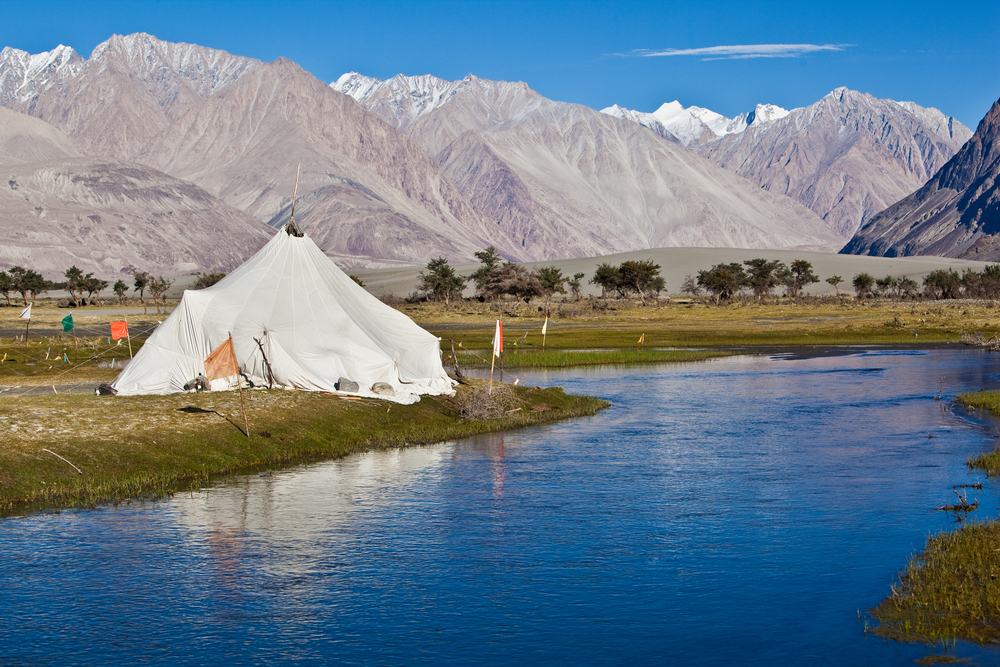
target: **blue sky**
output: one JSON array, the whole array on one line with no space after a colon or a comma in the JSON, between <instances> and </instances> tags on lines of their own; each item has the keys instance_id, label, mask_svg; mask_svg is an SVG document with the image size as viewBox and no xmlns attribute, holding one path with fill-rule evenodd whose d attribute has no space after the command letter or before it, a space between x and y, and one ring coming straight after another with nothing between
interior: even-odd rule
<instances>
[{"instance_id":1,"label":"blue sky","mask_svg":"<svg viewBox=\"0 0 1000 667\"><path fill-rule=\"evenodd\" d=\"M164 40L195 43L265 60L286 56L328 83L347 70L385 78L400 72L458 79L470 72L485 79L522 80L546 97L601 108L615 103L648 112L673 99L733 116L763 101L789 108L808 105L838 86L939 108L973 128L1000 95L1000 2L669 2L448 2L429 0L367 2L251 1L244 2L106 1L98 2L4 2L0 44L36 53L65 43L88 57L93 47L115 33L149 32Z\"/></svg>"}]
</instances>

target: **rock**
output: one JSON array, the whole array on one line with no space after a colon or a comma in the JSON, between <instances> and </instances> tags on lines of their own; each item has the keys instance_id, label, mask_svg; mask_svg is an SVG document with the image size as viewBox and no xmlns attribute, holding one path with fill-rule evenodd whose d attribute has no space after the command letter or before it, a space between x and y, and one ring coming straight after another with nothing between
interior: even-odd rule
<instances>
[{"instance_id":1,"label":"rock","mask_svg":"<svg viewBox=\"0 0 1000 667\"><path fill-rule=\"evenodd\" d=\"M185 391L190 391L195 390L199 392L210 390L210 382L206 376L200 373L198 376L186 383L183 387Z\"/></svg>"},{"instance_id":2,"label":"rock","mask_svg":"<svg viewBox=\"0 0 1000 667\"><path fill-rule=\"evenodd\" d=\"M395 392L391 385L387 383L383 382L377 382L372 385L371 390L373 393L384 396L395 396Z\"/></svg>"},{"instance_id":3,"label":"rock","mask_svg":"<svg viewBox=\"0 0 1000 667\"><path fill-rule=\"evenodd\" d=\"M335 385L335 390L351 393L357 393L360 389L359 384L348 379L341 377Z\"/></svg>"}]
</instances>

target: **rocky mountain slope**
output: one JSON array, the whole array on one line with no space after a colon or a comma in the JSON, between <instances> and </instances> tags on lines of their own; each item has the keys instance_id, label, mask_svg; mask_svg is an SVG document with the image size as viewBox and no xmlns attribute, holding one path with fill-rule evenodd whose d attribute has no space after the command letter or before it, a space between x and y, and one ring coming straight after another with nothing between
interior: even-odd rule
<instances>
[{"instance_id":1,"label":"rocky mountain slope","mask_svg":"<svg viewBox=\"0 0 1000 667\"><path fill-rule=\"evenodd\" d=\"M683 144L717 164L740 175L766 189L792 197L818 214L840 233L848 237L876 213L922 185L973 134L963 124L933 108L924 108L911 102L895 102L840 88L808 107L788 111L773 105L757 105L754 111L731 120L713 112L695 107L686 109L676 102L666 104L651 115L611 106L603 112L635 121L659 132L658 126L676 135Z\"/></svg>"},{"instance_id":2,"label":"rocky mountain slope","mask_svg":"<svg viewBox=\"0 0 1000 667\"><path fill-rule=\"evenodd\" d=\"M458 83L400 75L383 83L351 73L332 84L359 99L368 109L399 127L429 152L480 214L497 225L506 238L519 245L518 259L588 256L667 245L706 246L834 248L840 237L810 212L784 197L776 197L698 158L689 151L640 126L582 106L547 100L522 83L486 81L470 75Z\"/></svg>"},{"instance_id":3,"label":"rocky mountain slope","mask_svg":"<svg viewBox=\"0 0 1000 667\"><path fill-rule=\"evenodd\" d=\"M264 223L281 225L289 216L297 165L302 167L296 216L299 223L328 253L354 265L384 265L416 261L440 253L467 259L491 242L490 231L432 160L403 136L290 61L261 62L194 45L167 43L145 34L115 36L99 46L82 66L69 57L74 67L46 74L59 80L58 86L44 86L28 77L18 90L35 92L7 96L9 107L48 121L66 132L84 154L144 164L194 183ZM54 61L52 53L19 60Z\"/></svg>"},{"instance_id":4,"label":"rocky mountain slope","mask_svg":"<svg viewBox=\"0 0 1000 667\"><path fill-rule=\"evenodd\" d=\"M0 268L24 264L55 280L71 265L109 279L129 272L132 267L167 275L233 268L270 238L271 230L247 215L228 206L191 183L176 179L143 165L84 157L69 137L43 121L0 107Z\"/></svg>"},{"instance_id":5,"label":"rocky mountain slope","mask_svg":"<svg viewBox=\"0 0 1000 667\"><path fill-rule=\"evenodd\" d=\"M997 101L979 124L975 133L956 155L949 160L924 186L880 213L865 224L845 247L842 253L884 256L934 255L990 261L1000 261L1000 101Z\"/></svg>"}]
</instances>

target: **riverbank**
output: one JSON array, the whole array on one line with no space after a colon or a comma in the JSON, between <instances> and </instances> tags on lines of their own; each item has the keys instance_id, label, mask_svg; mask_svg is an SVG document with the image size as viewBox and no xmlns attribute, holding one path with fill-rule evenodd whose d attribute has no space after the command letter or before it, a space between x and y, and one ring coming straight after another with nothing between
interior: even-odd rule
<instances>
[{"instance_id":1,"label":"riverbank","mask_svg":"<svg viewBox=\"0 0 1000 667\"><path fill-rule=\"evenodd\" d=\"M923 550L914 556L900 574L890 596L870 612L881 625L874 630L875 635L899 641L917 641L932 644L962 639L979 644L1000 644L1000 548L1000 521L971 522L954 531L931 536ZM956 395L956 402L972 412L981 411L994 418L1000 418L1000 391L981 391ZM1000 475L1000 448L967 460L970 469L984 471L989 478Z\"/></svg>"},{"instance_id":2,"label":"riverbank","mask_svg":"<svg viewBox=\"0 0 1000 667\"><path fill-rule=\"evenodd\" d=\"M0 421L6 434L0 453L0 516L38 509L84 506L139 497L158 497L176 490L201 486L209 476L230 474L315 460L337 458L363 451L439 442L478 434L546 423L566 418L592 415L609 404L597 398L568 395L560 388L503 387L509 394L496 419L464 419L463 411L482 399L473 390L483 382L473 380L471 385L459 386L456 398L426 397L414 405L399 405L377 400L307 392L255 390L246 394L251 437L246 437L238 392L129 397L100 397L92 395L52 395L23 398L9 397L0 402Z\"/></svg>"}]
</instances>

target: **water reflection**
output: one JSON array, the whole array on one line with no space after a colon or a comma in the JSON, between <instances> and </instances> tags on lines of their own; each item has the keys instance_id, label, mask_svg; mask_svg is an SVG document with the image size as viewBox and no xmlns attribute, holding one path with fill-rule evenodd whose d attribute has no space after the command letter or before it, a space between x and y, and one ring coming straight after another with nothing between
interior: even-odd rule
<instances>
[{"instance_id":1,"label":"water reflection","mask_svg":"<svg viewBox=\"0 0 1000 667\"><path fill-rule=\"evenodd\" d=\"M109 662L120 657L157 662L337 662L356 664L516 663L849 664L911 664L925 649L866 640L856 615L886 595L893 575L931 531L949 528L948 517L934 509L954 499L953 485L982 481L963 467L966 457L993 446L988 427L954 414L947 399L961 388L997 387L995 357L958 350L909 354L862 354L814 359L744 358L642 369L589 369L524 375L524 381L606 396L615 404L594 418L422 447L363 455L242 479L148 506L35 516L0 523L0 546L6 562L0 578L0 658L11 661ZM980 500L979 515L996 515L997 493L990 483L968 492ZM987 661L998 656L963 646L961 651Z\"/></svg>"}]
</instances>

